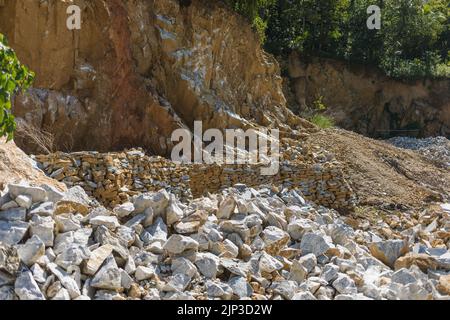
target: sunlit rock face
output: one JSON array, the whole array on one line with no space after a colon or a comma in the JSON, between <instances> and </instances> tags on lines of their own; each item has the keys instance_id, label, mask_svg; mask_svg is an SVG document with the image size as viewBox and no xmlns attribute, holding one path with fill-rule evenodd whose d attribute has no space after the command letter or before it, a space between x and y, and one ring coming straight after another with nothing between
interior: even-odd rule
<instances>
[{"instance_id":1,"label":"sunlit rock face","mask_svg":"<svg viewBox=\"0 0 450 320\"><path fill-rule=\"evenodd\" d=\"M292 114L286 107L278 65L275 59L262 50L258 39L251 27L242 17L232 12L218 1L195 0L181 6L177 0L133 1L110 0L106 1L46 1L6 0L0 11L0 30L4 33L22 61L38 74L33 89L15 100L14 113L37 127L54 134L57 149L71 150L94 149L102 151L134 146L140 146L160 155L167 155L173 146L170 140L171 131L182 126L192 128L194 120L203 120L204 128L248 128L259 124L279 126L289 132L306 123ZM68 16L66 9L71 2L81 7L81 30L68 30L66 24ZM17 143L28 151L38 151L27 139L17 138Z\"/></svg>"}]
</instances>

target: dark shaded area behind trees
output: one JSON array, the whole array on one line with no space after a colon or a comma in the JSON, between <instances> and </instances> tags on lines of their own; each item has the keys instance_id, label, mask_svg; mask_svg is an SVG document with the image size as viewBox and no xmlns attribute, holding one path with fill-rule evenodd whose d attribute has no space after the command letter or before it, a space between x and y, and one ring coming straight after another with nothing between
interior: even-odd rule
<instances>
[{"instance_id":1,"label":"dark shaded area behind trees","mask_svg":"<svg viewBox=\"0 0 450 320\"><path fill-rule=\"evenodd\" d=\"M450 0L270 0L225 0L229 5L252 21L268 51L276 55L284 55L293 50L297 50L306 56L316 56L340 59L356 63L368 64L379 67L389 76L406 79L412 79L428 77L439 78L450 77ZM367 26L368 13L367 9L371 4L381 7L381 30L369 30Z\"/></svg>"}]
</instances>

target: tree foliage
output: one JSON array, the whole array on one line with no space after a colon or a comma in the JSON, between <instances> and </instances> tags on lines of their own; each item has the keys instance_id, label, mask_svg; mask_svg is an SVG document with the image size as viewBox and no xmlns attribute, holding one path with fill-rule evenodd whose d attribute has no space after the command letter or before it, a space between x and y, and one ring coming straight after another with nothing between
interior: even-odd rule
<instances>
[{"instance_id":1,"label":"tree foliage","mask_svg":"<svg viewBox=\"0 0 450 320\"><path fill-rule=\"evenodd\" d=\"M253 21L259 21L265 30L266 46L267 50L277 55L285 54L292 50L297 50L306 55L344 59L348 61L375 65L380 67L390 76L407 78L428 77L450 77L450 0L278 0L226 0L233 8ZM366 23L369 16L366 9L371 5L377 5L381 8L382 18L382 30L369 30Z\"/></svg>"},{"instance_id":2,"label":"tree foliage","mask_svg":"<svg viewBox=\"0 0 450 320\"><path fill-rule=\"evenodd\" d=\"M16 55L12 49L8 47L6 39L1 33L0 35L0 137L6 136L8 141L12 139L14 131L16 127L14 117L11 112L11 100L14 94L21 90L28 88L31 84L34 78L34 74L28 70L28 68L20 63Z\"/></svg>"},{"instance_id":3,"label":"tree foliage","mask_svg":"<svg viewBox=\"0 0 450 320\"><path fill-rule=\"evenodd\" d=\"M267 19L269 15L269 11L271 7L275 4L276 0L224 0L228 5L236 11L244 16L249 19L259 36L262 43L264 43L266 39Z\"/></svg>"}]
</instances>

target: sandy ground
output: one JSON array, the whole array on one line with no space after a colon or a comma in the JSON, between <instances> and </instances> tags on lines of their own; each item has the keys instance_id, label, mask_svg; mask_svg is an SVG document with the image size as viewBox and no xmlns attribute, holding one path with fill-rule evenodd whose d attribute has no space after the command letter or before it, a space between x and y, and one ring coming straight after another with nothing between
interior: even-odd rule
<instances>
[{"instance_id":1,"label":"sandy ground","mask_svg":"<svg viewBox=\"0 0 450 320\"><path fill-rule=\"evenodd\" d=\"M400 149L384 142L375 140L341 129L328 129L310 135L306 143L320 146L333 153L339 161L343 163L348 180L357 196L360 205L381 206L396 208L418 208L423 207L432 202L448 201L450 197L450 171L440 167L428 159L413 151Z\"/></svg>"},{"instance_id":2,"label":"sandy ground","mask_svg":"<svg viewBox=\"0 0 450 320\"><path fill-rule=\"evenodd\" d=\"M27 155L12 142L6 143L5 139L0 139L0 191L6 184L11 183L20 182L21 180L25 180L34 185L48 184L56 187L61 190L66 190L65 185L48 177L41 171L33 167L31 160Z\"/></svg>"}]
</instances>

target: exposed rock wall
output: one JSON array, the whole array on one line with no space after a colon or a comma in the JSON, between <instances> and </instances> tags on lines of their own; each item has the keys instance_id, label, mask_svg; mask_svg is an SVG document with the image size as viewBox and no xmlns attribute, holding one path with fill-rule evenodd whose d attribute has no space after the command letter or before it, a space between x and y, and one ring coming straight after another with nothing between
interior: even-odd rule
<instances>
[{"instance_id":1,"label":"exposed rock wall","mask_svg":"<svg viewBox=\"0 0 450 320\"><path fill-rule=\"evenodd\" d=\"M304 60L296 53L292 53L287 64L290 80L290 88L294 94L293 99L297 104L300 111L313 106L314 101L321 97L328 108L327 113L332 116L340 127L374 137L388 137L402 134L419 137L434 136L440 135L450 137L450 80L428 80L408 82L398 81L387 77L378 70L361 66L351 66L345 63L333 60L320 59Z\"/></svg>"},{"instance_id":2,"label":"exposed rock wall","mask_svg":"<svg viewBox=\"0 0 450 320\"><path fill-rule=\"evenodd\" d=\"M181 6L178 0L128 0L72 1L52 0L44 1L6 0L0 8L0 32L5 33L20 59L37 73L35 88L17 98L14 104L14 113L34 125L55 135L56 148L61 150L120 150L126 147L143 147L156 154L167 155L171 148L170 134L176 128L193 126L193 120L203 120L205 129L213 127L218 128L252 127L258 124L279 126L291 135L291 129L307 124L286 108L286 102L282 91L278 65L274 58L264 52L250 26L243 18L229 10L220 1L194 0L187 6ZM66 26L66 8L73 2L82 8L82 30L69 31ZM28 140L18 139L17 143L29 152L39 152Z\"/></svg>"}]
</instances>

